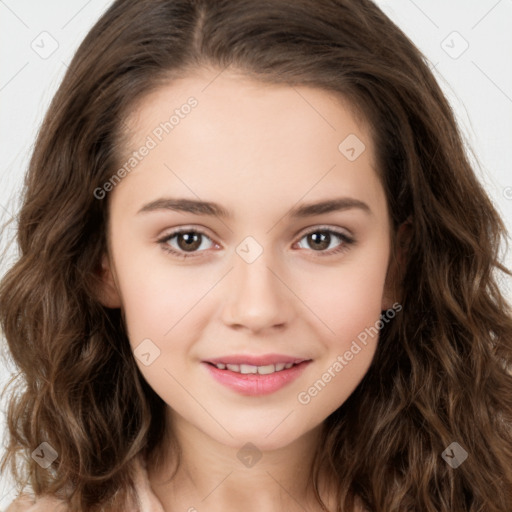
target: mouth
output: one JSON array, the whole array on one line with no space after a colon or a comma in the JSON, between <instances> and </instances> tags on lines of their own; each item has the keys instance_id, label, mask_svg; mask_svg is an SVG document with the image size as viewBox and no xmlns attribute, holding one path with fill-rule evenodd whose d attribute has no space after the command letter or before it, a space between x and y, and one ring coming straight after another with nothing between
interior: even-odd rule
<instances>
[{"instance_id":1,"label":"mouth","mask_svg":"<svg viewBox=\"0 0 512 512\"><path fill-rule=\"evenodd\" d=\"M246 375L250 374L267 375L289 369L302 363L303 361L295 363L280 363L264 365L236 364L219 363L215 364L208 362L206 363L216 367L218 370L225 370Z\"/></svg>"},{"instance_id":2,"label":"mouth","mask_svg":"<svg viewBox=\"0 0 512 512\"><path fill-rule=\"evenodd\" d=\"M268 356L228 356L202 362L207 369L209 374L218 382L240 394L252 396L269 394L277 391L297 378L312 361L311 359L305 359L286 356L266 355Z\"/></svg>"}]
</instances>

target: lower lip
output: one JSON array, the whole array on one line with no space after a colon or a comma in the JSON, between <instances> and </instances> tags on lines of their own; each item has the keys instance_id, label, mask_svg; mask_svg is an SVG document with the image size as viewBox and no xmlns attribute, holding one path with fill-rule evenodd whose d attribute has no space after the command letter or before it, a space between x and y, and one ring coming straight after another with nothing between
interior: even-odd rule
<instances>
[{"instance_id":1,"label":"lower lip","mask_svg":"<svg viewBox=\"0 0 512 512\"><path fill-rule=\"evenodd\" d=\"M271 394L279 390L299 377L307 366L312 361L303 361L302 363L292 366L291 368L265 375L255 374L242 374L225 369L221 370L209 363L203 363L207 368L211 375L220 383L241 394L252 396Z\"/></svg>"}]
</instances>

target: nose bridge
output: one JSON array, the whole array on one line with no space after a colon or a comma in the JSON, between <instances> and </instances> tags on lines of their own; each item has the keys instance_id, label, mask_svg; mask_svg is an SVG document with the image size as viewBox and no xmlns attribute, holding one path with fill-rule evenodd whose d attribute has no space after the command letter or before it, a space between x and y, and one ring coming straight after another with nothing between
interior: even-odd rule
<instances>
[{"instance_id":1,"label":"nose bridge","mask_svg":"<svg viewBox=\"0 0 512 512\"><path fill-rule=\"evenodd\" d=\"M229 288L224 313L224 320L227 324L244 326L252 330L260 330L288 323L291 317L292 307L290 300L292 295L278 277L279 273L272 257L271 250L266 250L254 237L247 237L236 248L233 258L234 268L229 281Z\"/></svg>"}]
</instances>

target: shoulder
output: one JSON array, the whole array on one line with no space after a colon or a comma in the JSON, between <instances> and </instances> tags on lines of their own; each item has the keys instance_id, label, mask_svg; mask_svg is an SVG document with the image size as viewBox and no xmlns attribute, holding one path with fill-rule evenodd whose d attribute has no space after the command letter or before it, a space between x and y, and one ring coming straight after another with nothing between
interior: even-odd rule
<instances>
[{"instance_id":1,"label":"shoulder","mask_svg":"<svg viewBox=\"0 0 512 512\"><path fill-rule=\"evenodd\" d=\"M68 508L63 502L63 501L56 498L46 496L35 498L25 494L23 494L14 501L10 505L5 512L67 512Z\"/></svg>"}]
</instances>

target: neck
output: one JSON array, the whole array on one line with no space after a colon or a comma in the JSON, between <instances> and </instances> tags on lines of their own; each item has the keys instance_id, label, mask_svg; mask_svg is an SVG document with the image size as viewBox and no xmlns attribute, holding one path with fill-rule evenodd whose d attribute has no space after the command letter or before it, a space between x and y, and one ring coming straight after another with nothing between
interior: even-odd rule
<instances>
[{"instance_id":1,"label":"neck","mask_svg":"<svg viewBox=\"0 0 512 512\"><path fill-rule=\"evenodd\" d=\"M286 446L263 452L253 446L244 444L240 447L227 446L213 439L177 415L173 415L171 419L173 442L167 437L162 462L159 468L148 466L148 477L154 492L161 502L165 512L205 510L212 512L221 511L226 512L243 510L248 512L264 510L270 512L286 510L295 511L312 510L323 510L315 497L311 471L317 448L321 440L322 424ZM319 492L324 502L330 506L325 488ZM176 453L175 446L179 446L179 465Z\"/></svg>"}]
</instances>

